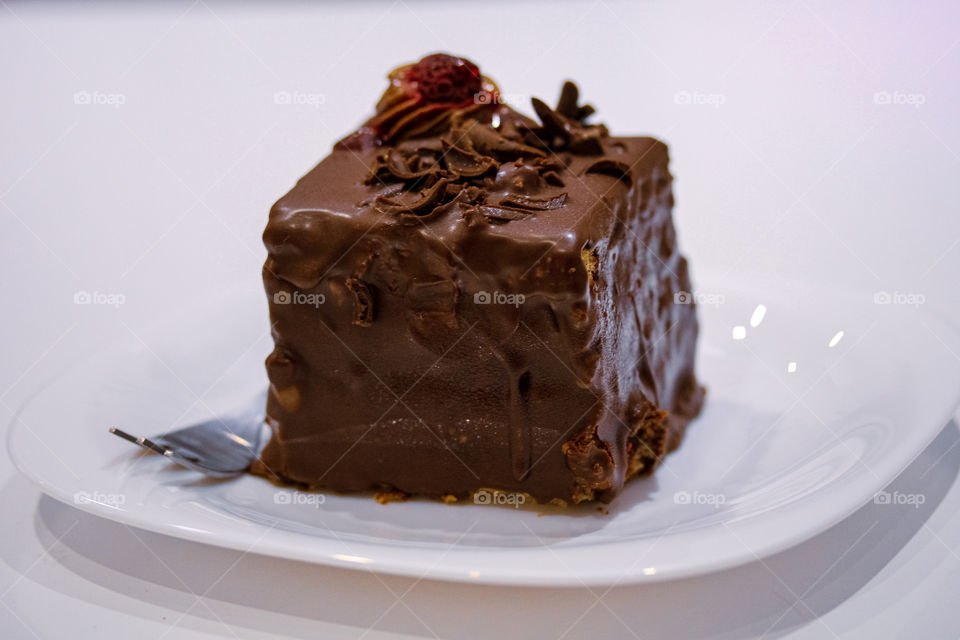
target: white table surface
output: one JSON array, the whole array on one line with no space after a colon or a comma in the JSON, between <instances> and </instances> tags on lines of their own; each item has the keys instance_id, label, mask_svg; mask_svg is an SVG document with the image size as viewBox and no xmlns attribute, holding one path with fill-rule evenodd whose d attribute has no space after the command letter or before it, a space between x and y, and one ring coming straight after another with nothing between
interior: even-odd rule
<instances>
[{"instance_id":1,"label":"white table surface","mask_svg":"<svg viewBox=\"0 0 960 640\"><path fill-rule=\"evenodd\" d=\"M920 294L928 309L957 319L960 291L954 284L960 261L960 128L957 124L960 8L943 3L836 3L828 1L622 4L607 0L554 7L545 3L489 2L472 5L408 1L319 5L227 5L199 0L180 4L0 3L0 143L0 254L3 262L0 379L0 415L6 425L44 381L131 327L144 325L190 296L243 280L256 286L264 253L259 238L269 205L371 109L390 67L438 49L462 53L478 62L514 103L538 94L552 102L564 77L574 78L615 132L656 133L672 145L681 243L697 271L763 270L869 290ZM960 638L960 429L953 421L889 489L926 496L921 507L868 504L842 523L797 547L760 562L697 579L617 589L524 589L458 585L320 567L199 545L123 527L45 498L0 455L0 638L546 637L735 638ZM121 307L73 304L78 291L123 295ZM301 104L275 104L280 91L299 96Z\"/></svg>"}]
</instances>

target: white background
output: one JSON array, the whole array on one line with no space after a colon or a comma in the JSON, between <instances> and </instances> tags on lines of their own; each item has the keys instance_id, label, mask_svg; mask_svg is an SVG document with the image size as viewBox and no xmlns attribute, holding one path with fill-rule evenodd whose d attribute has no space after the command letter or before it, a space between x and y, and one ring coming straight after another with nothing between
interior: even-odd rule
<instances>
[{"instance_id":1,"label":"white background","mask_svg":"<svg viewBox=\"0 0 960 640\"><path fill-rule=\"evenodd\" d=\"M264 251L259 238L270 204L369 113L391 67L441 49L471 57L522 110L531 94L553 101L564 78L575 79L614 133L653 133L671 144L681 244L697 272L766 271L872 290L922 295L927 309L956 319L960 294L954 284L960 261L960 127L957 123L960 9L947 3L719 2L621 4L608 0L570 4L506 2L474 4L393 2L258 6L198 2L191 4L92 5L88 3L4 4L0 9L0 210L3 302L0 412L5 424L44 381L112 339L210 291L241 281L257 287ZM565 590L470 587L325 568L217 549L127 529L46 499L0 457L0 634L4 637L472 637L754 637L960 637L960 485L960 433L953 422L891 488L927 496L921 509L870 505L814 540L762 562L698 579L634 588ZM122 307L74 305L77 291L123 295ZM276 91L301 97L302 104L275 104Z\"/></svg>"}]
</instances>

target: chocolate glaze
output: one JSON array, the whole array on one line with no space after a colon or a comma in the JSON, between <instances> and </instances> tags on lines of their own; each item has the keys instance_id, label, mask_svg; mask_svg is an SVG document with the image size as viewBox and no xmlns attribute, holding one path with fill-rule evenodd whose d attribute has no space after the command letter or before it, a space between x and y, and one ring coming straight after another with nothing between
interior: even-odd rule
<instances>
[{"instance_id":1,"label":"chocolate glaze","mask_svg":"<svg viewBox=\"0 0 960 640\"><path fill-rule=\"evenodd\" d=\"M263 272L276 348L266 361L271 387L266 413L274 434L252 471L283 481L342 490L392 490L412 494L464 497L481 488L525 492L539 501L610 500L631 476L648 473L679 443L686 425L699 411L704 396L693 371L698 328L694 304L675 304L675 292L691 291L686 260L679 254L671 214L673 202L666 145L649 137L611 137L603 126L583 123L593 108L579 105L574 85L567 83L556 110L534 101L540 124L493 100L445 106L443 119L419 94L398 95L397 71L375 117L344 140L273 207L263 238L269 253ZM403 103L405 125L383 113Z\"/></svg>"}]
</instances>

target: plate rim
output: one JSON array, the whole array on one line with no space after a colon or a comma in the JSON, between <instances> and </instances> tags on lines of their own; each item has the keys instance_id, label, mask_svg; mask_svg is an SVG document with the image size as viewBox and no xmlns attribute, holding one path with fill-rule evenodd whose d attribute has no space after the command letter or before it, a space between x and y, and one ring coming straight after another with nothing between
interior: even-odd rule
<instances>
[{"instance_id":1,"label":"plate rim","mask_svg":"<svg viewBox=\"0 0 960 640\"><path fill-rule=\"evenodd\" d=\"M23 436L36 438L20 417L62 379L98 359L117 355L128 342L118 339L109 342L106 348L88 353L43 382L21 402L9 423L6 440L8 456L16 469L48 496L66 505L96 516L155 533L244 552L336 567L424 579L491 585L552 587L584 587L640 584L676 580L713 573L763 559L793 547L831 528L859 509L893 481L923 452L950 421L960 403L960 386L949 399L944 397L936 427L921 428L922 436L902 457L885 456L881 470L874 467L875 474L860 474L863 491L848 492L827 518L820 513L815 525L765 540L753 530L766 524L755 515L733 524L752 540L749 546L738 536L745 550L739 554L731 553L708 562L664 567L650 574L639 566L604 566L598 571L574 571L569 568L561 574L551 570L531 571L528 562L502 562L492 573L485 570L490 557L527 556L523 560L554 557L558 553L547 544L514 548L492 547L446 548L441 557L462 556L459 564L437 563L424 568L424 560L415 558L425 550L364 541L350 541L350 547L367 560L361 564L318 544L316 537L293 531L279 530L249 521L250 526L266 530L253 544L247 532L201 530L174 522L144 519L140 510L122 509L96 502L77 502L69 489L48 482L24 463L18 442ZM600 546L605 554L651 547L662 538L655 538L651 545L648 540L607 541L571 550L576 554L589 555ZM960 335L951 322L935 311L917 309L918 317L934 323L960 344ZM795 280L794 283L839 295L868 294L864 291L812 281ZM787 505L790 509L817 508L816 492ZM168 314L147 326L151 331L183 314ZM463 569L467 555L475 558L476 570ZM678 538L703 532L680 532L669 535L669 529L663 534ZM727 523L721 523L731 534L737 535ZM289 544L298 541L308 544Z\"/></svg>"}]
</instances>

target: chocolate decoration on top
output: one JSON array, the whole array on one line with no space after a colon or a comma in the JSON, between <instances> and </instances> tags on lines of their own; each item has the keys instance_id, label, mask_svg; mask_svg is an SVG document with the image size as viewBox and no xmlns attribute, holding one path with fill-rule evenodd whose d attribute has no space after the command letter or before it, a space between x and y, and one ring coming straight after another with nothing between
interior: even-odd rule
<instances>
[{"instance_id":1,"label":"chocolate decoration on top","mask_svg":"<svg viewBox=\"0 0 960 640\"><path fill-rule=\"evenodd\" d=\"M436 54L390 72L390 85L373 115L273 206L263 238L269 254L263 270L276 349L266 361L271 387L267 413L273 436L252 471L284 482L343 490L379 490L456 500L481 490L521 492L541 502L611 501L630 478L651 473L680 442L688 423L699 413L704 394L693 369L698 329L695 306L677 294L692 290L686 261L678 250L671 212L673 200L666 145L649 137L611 137L604 126L586 123L594 108L580 104L576 86L566 82L554 110L535 98L536 121L499 102L497 87L466 59ZM312 292L323 305L282 304L280 293Z\"/></svg>"},{"instance_id":2,"label":"chocolate decoration on top","mask_svg":"<svg viewBox=\"0 0 960 640\"><path fill-rule=\"evenodd\" d=\"M482 119L491 115L499 101L499 90L491 80L481 75L476 65L464 58L438 53L429 55L417 62L396 68L387 76L390 84L377 104L375 115L362 125L358 131L337 143L342 148L361 148L373 144L395 143L406 139L433 134L447 127L452 116L470 114Z\"/></svg>"},{"instance_id":3,"label":"chocolate decoration on top","mask_svg":"<svg viewBox=\"0 0 960 640\"><path fill-rule=\"evenodd\" d=\"M511 127L502 124L496 103L500 95L494 84L482 76L474 63L443 54L433 54L416 63L398 68L389 75L391 83L377 107L377 113L360 130L339 144L353 150L361 139L381 145L410 138L439 135L440 144L389 146L379 154L366 183L399 183L402 190L416 192L414 197L399 197L393 192L376 197L379 210L405 216L432 217L435 210L456 200L472 207L493 224L517 220L532 212L556 209L565 204L566 194L555 189L545 195L540 192L563 186L563 165L556 152L596 155L604 152L600 141L609 135L604 125L585 125L585 119L595 111L591 105L579 105L578 88L571 82L565 82L556 109L551 109L535 97L532 102L541 124L518 120ZM603 158L586 170L613 175L630 183L629 167L612 158Z\"/></svg>"}]
</instances>

